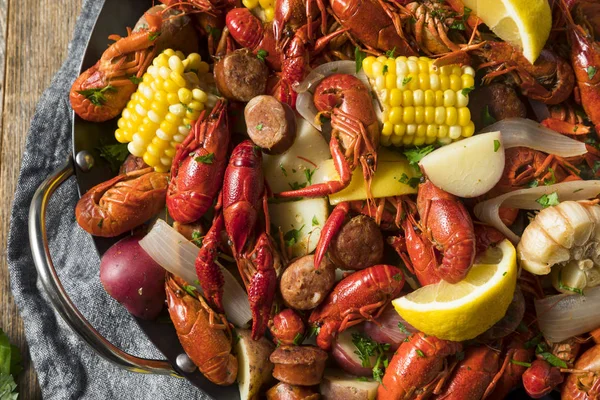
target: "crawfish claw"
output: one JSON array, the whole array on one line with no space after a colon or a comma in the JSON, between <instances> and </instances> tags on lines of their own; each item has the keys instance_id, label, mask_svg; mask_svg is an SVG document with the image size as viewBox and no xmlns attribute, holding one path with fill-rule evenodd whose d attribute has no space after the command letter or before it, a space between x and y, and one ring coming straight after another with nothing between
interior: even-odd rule
<instances>
[{"instance_id":1,"label":"crawfish claw","mask_svg":"<svg viewBox=\"0 0 600 400\"><path fill-rule=\"evenodd\" d=\"M257 340L263 336L268 324L272 305L277 284L277 275L273 263L273 256L271 244L265 232L260 237L254 250L256 257L253 261L257 270L253 276L248 291L248 297L253 317L252 334L252 339Z\"/></svg>"}]
</instances>

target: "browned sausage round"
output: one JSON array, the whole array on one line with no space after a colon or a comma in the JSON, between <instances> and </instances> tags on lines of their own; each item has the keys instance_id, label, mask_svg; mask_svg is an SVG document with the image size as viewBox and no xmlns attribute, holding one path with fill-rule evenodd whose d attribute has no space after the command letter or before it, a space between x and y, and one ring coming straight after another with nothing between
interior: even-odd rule
<instances>
[{"instance_id":1,"label":"browned sausage round","mask_svg":"<svg viewBox=\"0 0 600 400\"><path fill-rule=\"evenodd\" d=\"M270 355L270 360L274 365L273 376L280 381L286 383L293 385L306 386L311 386L319 384L323 375L326 360L328 356L326 352L315 346L280 346Z\"/></svg>"},{"instance_id":2,"label":"browned sausage round","mask_svg":"<svg viewBox=\"0 0 600 400\"><path fill-rule=\"evenodd\" d=\"M383 257L384 245L383 237L378 226L371 218L364 215L360 215L353 218L345 224L332 241L329 250L329 254L334 264L341 269L348 270L360 270L380 263Z\"/></svg>"},{"instance_id":3,"label":"browned sausage round","mask_svg":"<svg viewBox=\"0 0 600 400\"><path fill-rule=\"evenodd\" d=\"M143 160L143 158L134 156L135 155L130 154L125 160L121 166L119 170L119 174L124 174L135 171L143 169L149 167Z\"/></svg>"},{"instance_id":4,"label":"browned sausage round","mask_svg":"<svg viewBox=\"0 0 600 400\"><path fill-rule=\"evenodd\" d=\"M235 51L226 55L217 62L214 67L214 74L217 88L221 94L229 100L246 102L259 95L265 92L268 73L268 67L247 49L243 48Z\"/></svg>"},{"instance_id":5,"label":"browned sausage round","mask_svg":"<svg viewBox=\"0 0 600 400\"><path fill-rule=\"evenodd\" d=\"M320 395L312 389L308 387L302 386L289 385L289 384L280 382L276 385L267 391L267 400L316 400L320 399Z\"/></svg>"},{"instance_id":6,"label":"browned sausage round","mask_svg":"<svg viewBox=\"0 0 600 400\"><path fill-rule=\"evenodd\" d=\"M490 124L494 120L486 121L486 112L494 119L499 121L507 118L516 117L524 118L527 113L526 107L517 94L514 89L504 84L498 83L494 83L477 89L469 94L469 108L477 131Z\"/></svg>"},{"instance_id":7,"label":"browned sausage round","mask_svg":"<svg viewBox=\"0 0 600 400\"><path fill-rule=\"evenodd\" d=\"M324 259L318 269L314 269L314 255L307 255L294 260L287 268L281 276L280 285L281 294L286 305L289 307L300 310L311 310L321 303L326 297L332 288L335 282L335 270L332 264L328 260Z\"/></svg>"},{"instance_id":8,"label":"browned sausage round","mask_svg":"<svg viewBox=\"0 0 600 400\"><path fill-rule=\"evenodd\" d=\"M296 122L294 111L286 104L280 102L272 96L264 95L255 97L247 103L244 113L248 134L252 141L266 152L270 154L281 154L290 148L294 141L296 136Z\"/></svg>"}]
</instances>

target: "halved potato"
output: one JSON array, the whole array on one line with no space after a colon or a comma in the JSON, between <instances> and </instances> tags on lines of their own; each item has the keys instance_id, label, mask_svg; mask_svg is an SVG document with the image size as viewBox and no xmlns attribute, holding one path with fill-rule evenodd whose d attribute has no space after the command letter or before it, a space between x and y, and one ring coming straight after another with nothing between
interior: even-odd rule
<instances>
[{"instance_id":1,"label":"halved potato","mask_svg":"<svg viewBox=\"0 0 600 400\"><path fill-rule=\"evenodd\" d=\"M501 135L498 131L473 136L442 147L432 152L423 158L419 164L431 182L438 187L450 193L460 197L477 197L491 190L501 178L505 163L505 154Z\"/></svg>"},{"instance_id":2,"label":"halved potato","mask_svg":"<svg viewBox=\"0 0 600 400\"><path fill-rule=\"evenodd\" d=\"M269 204L269 210L271 222L275 227L281 227L286 242L292 249L293 258L308 254L314 250L319 240L322 228L329 215L329 210L328 203L326 198L313 198Z\"/></svg>"},{"instance_id":3,"label":"halved potato","mask_svg":"<svg viewBox=\"0 0 600 400\"><path fill-rule=\"evenodd\" d=\"M372 182L371 190L374 198L378 198L417 193L416 185L418 182L413 183L413 187L409 185L410 179L416 177L417 171L410 165L405 157L398 153L382 148L378 149L378 162L377 169ZM352 173L352 179L348 187L339 192L329 196L330 203L334 205L344 201L363 200L367 198L366 189L361 167L357 166ZM322 162L317 169L313 178L313 183L335 180L339 180L339 176L333 164L333 160L329 159Z\"/></svg>"},{"instance_id":4,"label":"halved potato","mask_svg":"<svg viewBox=\"0 0 600 400\"><path fill-rule=\"evenodd\" d=\"M271 190L275 193L291 190L310 183L315 183L313 176L316 167L326 160L331 158L327 141L323 138L322 134L306 121L302 118L297 118L296 123L297 127L296 138L293 144L288 150L281 154L275 155L263 154L263 164L266 178Z\"/></svg>"},{"instance_id":5,"label":"halved potato","mask_svg":"<svg viewBox=\"0 0 600 400\"><path fill-rule=\"evenodd\" d=\"M270 354L275 350L275 345L264 336L260 340L256 341L251 338L251 330L237 329L238 341L235 347L239 364L237 378L241 400L251 400L258 399L258 395L262 385L271 380L272 371L274 366L269 360Z\"/></svg>"},{"instance_id":6,"label":"halved potato","mask_svg":"<svg viewBox=\"0 0 600 400\"><path fill-rule=\"evenodd\" d=\"M326 370L322 381L319 388L322 396L324 400L336 400L340 399L349 400L374 400L377 395L377 390L379 383L371 379L367 380L358 380L358 377L344 373L338 370Z\"/></svg>"}]
</instances>

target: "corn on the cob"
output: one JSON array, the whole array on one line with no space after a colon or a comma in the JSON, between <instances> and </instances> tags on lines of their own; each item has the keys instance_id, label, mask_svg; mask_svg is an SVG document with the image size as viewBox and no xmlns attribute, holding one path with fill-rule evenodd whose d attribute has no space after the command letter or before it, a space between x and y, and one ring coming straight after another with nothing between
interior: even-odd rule
<instances>
[{"instance_id":1,"label":"corn on the cob","mask_svg":"<svg viewBox=\"0 0 600 400\"><path fill-rule=\"evenodd\" d=\"M271 22L274 18L274 12L275 14L274 5L275 0L242 0L243 5L247 8L253 11L262 10L262 16L260 12L256 13L263 19L267 22ZM258 6L260 9L255 10Z\"/></svg>"},{"instance_id":2,"label":"corn on the cob","mask_svg":"<svg viewBox=\"0 0 600 400\"><path fill-rule=\"evenodd\" d=\"M467 105L469 100L468 92L473 88L475 71L469 66L448 65L438 68L433 65L433 60L426 57L404 57L390 58L383 56L377 57L369 56L364 59L362 66L383 107L383 121L381 143L386 146L416 146L438 142L445 144L473 135L475 128Z\"/></svg>"},{"instance_id":3,"label":"corn on the cob","mask_svg":"<svg viewBox=\"0 0 600 400\"><path fill-rule=\"evenodd\" d=\"M176 151L176 146L184 140L190 130L192 122L197 119L204 108L209 105L209 95L200 88L200 75L207 74L209 67L207 63L202 61L199 54L193 52L186 58L183 53L167 49L155 58L142 78L137 90L131 97L118 122L118 128L115 132L116 139L122 143L128 143L128 149L131 154L140 157L158 172L165 172L169 170Z\"/></svg>"}]
</instances>

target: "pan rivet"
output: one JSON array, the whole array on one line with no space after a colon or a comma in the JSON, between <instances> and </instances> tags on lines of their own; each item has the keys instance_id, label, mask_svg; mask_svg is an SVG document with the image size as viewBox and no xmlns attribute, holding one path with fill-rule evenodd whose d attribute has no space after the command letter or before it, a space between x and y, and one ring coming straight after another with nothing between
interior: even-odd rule
<instances>
[{"instance_id":1,"label":"pan rivet","mask_svg":"<svg viewBox=\"0 0 600 400\"><path fill-rule=\"evenodd\" d=\"M177 365L183 372L190 373L195 371L197 367L196 366L191 360L187 354L183 353L179 355L178 355L176 359L176 363Z\"/></svg>"},{"instance_id":2,"label":"pan rivet","mask_svg":"<svg viewBox=\"0 0 600 400\"><path fill-rule=\"evenodd\" d=\"M94 159L92 155L87 151L84 150L77 153L75 161L78 166L83 172L87 172L93 167L94 163Z\"/></svg>"}]
</instances>

